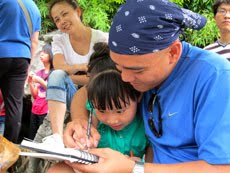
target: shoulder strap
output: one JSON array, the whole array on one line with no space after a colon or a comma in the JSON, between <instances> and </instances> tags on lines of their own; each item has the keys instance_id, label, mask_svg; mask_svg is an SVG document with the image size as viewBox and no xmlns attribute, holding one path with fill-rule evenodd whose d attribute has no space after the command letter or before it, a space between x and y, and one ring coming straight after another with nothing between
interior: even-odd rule
<instances>
[{"instance_id":1,"label":"shoulder strap","mask_svg":"<svg viewBox=\"0 0 230 173\"><path fill-rule=\"evenodd\" d=\"M22 1L23 0L18 0L18 2L24 13L26 17L27 22L29 26L30 34L31 37L32 35L32 24L31 19L27 10Z\"/></svg>"}]
</instances>

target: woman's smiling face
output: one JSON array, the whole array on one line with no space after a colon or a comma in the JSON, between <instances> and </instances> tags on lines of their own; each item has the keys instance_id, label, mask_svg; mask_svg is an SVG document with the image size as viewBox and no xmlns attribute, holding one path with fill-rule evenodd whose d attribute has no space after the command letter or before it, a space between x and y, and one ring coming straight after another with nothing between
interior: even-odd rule
<instances>
[{"instance_id":1,"label":"woman's smiling face","mask_svg":"<svg viewBox=\"0 0 230 173\"><path fill-rule=\"evenodd\" d=\"M71 29L75 26L76 26L81 23L80 14L81 16L81 10L78 8L74 9L71 5L65 2L61 2L54 5L51 10L51 16L55 24L60 31L67 33L71 32Z\"/></svg>"}]
</instances>

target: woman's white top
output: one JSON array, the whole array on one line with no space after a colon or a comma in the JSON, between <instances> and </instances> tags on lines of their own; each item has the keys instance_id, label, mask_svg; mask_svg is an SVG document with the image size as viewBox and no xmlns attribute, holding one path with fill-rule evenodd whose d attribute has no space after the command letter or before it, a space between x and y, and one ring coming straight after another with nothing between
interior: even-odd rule
<instances>
[{"instance_id":1,"label":"woman's white top","mask_svg":"<svg viewBox=\"0 0 230 173\"><path fill-rule=\"evenodd\" d=\"M85 55L80 55L74 51L70 42L69 35L65 33L58 34L53 37L52 48L53 55L58 54L63 54L65 59L66 63L70 65L77 64L81 64L90 62L89 61L90 57L94 51L93 48L94 44L98 42L108 42L108 33L103 32L99 30L91 29L92 30L92 34L89 52Z\"/></svg>"}]
</instances>

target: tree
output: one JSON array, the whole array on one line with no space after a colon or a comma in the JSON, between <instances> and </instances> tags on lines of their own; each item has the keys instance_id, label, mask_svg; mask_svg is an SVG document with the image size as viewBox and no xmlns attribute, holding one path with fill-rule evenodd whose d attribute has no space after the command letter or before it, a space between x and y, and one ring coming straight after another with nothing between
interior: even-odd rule
<instances>
[{"instance_id":1,"label":"tree","mask_svg":"<svg viewBox=\"0 0 230 173\"><path fill-rule=\"evenodd\" d=\"M172 0L172 2L173 2L180 6L184 8L186 8L203 15L207 18L207 23L205 27L202 30L198 31L189 29L185 30L185 32L186 40L192 44L201 47L203 47L209 44L214 42L219 36L218 28L217 28L215 23L213 14L212 9L212 5L214 0Z\"/></svg>"},{"instance_id":2,"label":"tree","mask_svg":"<svg viewBox=\"0 0 230 173\"><path fill-rule=\"evenodd\" d=\"M207 24L202 30L198 31L187 29L184 32L186 37L186 41L187 41L196 46L203 47L213 42L218 38L219 34L218 30L215 24L213 17L212 8L213 0L170 0L183 8L186 8L203 15L207 18ZM119 6L125 2L125 0L78 0L78 2L83 11L83 23L93 28L102 30L103 31L109 31L112 19L117 10ZM34 0L40 10L42 18L42 34L49 32L55 29L55 26L49 17L48 4L50 0Z\"/></svg>"}]
</instances>

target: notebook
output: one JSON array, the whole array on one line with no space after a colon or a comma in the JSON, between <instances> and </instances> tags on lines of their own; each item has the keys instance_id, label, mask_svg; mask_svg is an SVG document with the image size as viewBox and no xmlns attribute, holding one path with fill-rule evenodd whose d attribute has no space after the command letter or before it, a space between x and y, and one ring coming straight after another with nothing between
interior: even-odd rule
<instances>
[{"instance_id":1,"label":"notebook","mask_svg":"<svg viewBox=\"0 0 230 173\"><path fill-rule=\"evenodd\" d=\"M59 160L67 160L71 162L76 162L84 164L90 164L97 163L99 159L99 157L84 150L80 150L71 148L59 148L51 146L49 146L46 144L33 142L26 139L25 139L21 142L20 147L25 148L30 150L22 152L21 150L20 155L22 156L26 156L40 158L44 159Z\"/></svg>"}]
</instances>

